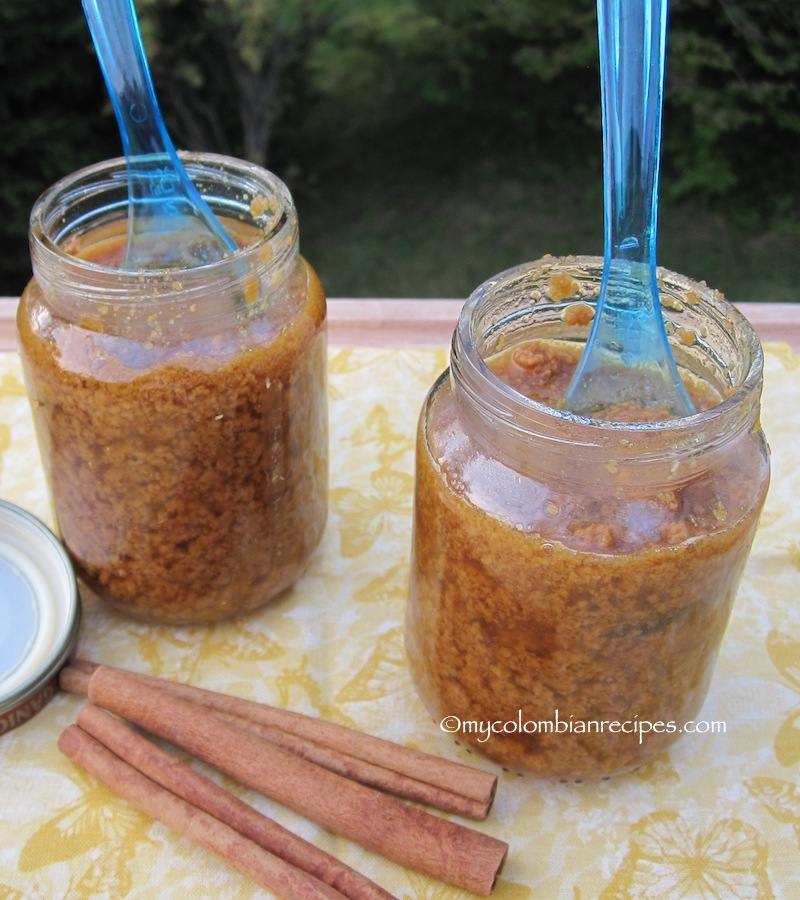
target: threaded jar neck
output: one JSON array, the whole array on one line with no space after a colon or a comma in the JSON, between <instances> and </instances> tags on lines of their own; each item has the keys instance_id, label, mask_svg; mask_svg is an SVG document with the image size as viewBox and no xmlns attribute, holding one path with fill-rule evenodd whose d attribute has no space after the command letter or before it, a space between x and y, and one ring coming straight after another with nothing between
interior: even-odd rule
<instances>
[{"instance_id":1,"label":"threaded jar neck","mask_svg":"<svg viewBox=\"0 0 800 900\"><path fill-rule=\"evenodd\" d=\"M680 367L711 386L724 398L717 405L688 417L656 422L624 423L587 418L537 402L516 391L494 373L486 361L494 355L526 340L543 339L585 343L589 324L573 324L565 311L576 302L596 307L604 261L595 257L547 258L505 271L476 288L464 306L455 331L451 351L451 384L461 412L474 438L490 452L524 475L540 476L600 493L635 494L654 485L676 487L712 467L741 434L757 429L764 360L758 337L746 319L717 292L674 273L659 269L659 284L672 350Z\"/></svg>"},{"instance_id":2,"label":"threaded jar neck","mask_svg":"<svg viewBox=\"0 0 800 900\"><path fill-rule=\"evenodd\" d=\"M250 163L215 154L180 153L189 176L213 211L245 246L227 258L187 268L133 270L91 260L91 246L116 240L124 247L128 210L127 170L124 158L114 159L85 168L59 181L40 197L32 210L29 235L34 278L53 312L68 321L96 321L99 330L128 337L160 340L183 339L188 327L193 334L210 334L230 327L231 323L261 314L276 299L297 262L299 251L297 215L289 190L276 176Z\"/></svg>"}]
</instances>

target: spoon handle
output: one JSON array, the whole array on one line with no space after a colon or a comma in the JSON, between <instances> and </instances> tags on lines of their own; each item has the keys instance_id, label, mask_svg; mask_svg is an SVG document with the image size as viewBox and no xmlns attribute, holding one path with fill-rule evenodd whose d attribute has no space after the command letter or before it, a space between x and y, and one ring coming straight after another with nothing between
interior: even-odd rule
<instances>
[{"instance_id":1,"label":"spoon handle","mask_svg":"<svg viewBox=\"0 0 800 900\"><path fill-rule=\"evenodd\" d=\"M658 290L656 262L656 239L661 140L661 117L663 94L668 0L597 0L603 124L604 219L604 266L595 315L583 355L567 392L568 407L575 412L591 414L627 401L670 410L674 416L689 415L694 409L671 353Z\"/></svg>"},{"instance_id":2,"label":"spoon handle","mask_svg":"<svg viewBox=\"0 0 800 900\"><path fill-rule=\"evenodd\" d=\"M604 121L605 254L607 263L615 259L648 265L655 270L658 184L660 166L661 126L668 0L598 0L598 29L600 49L602 110Z\"/></svg>"},{"instance_id":3,"label":"spoon handle","mask_svg":"<svg viewBox=\"0 0 800 900\"><path fill-rule=\"evenodd\" d=\"M85 13L121 132L125 155L129 157L152 155L171 155L175 151L160 112L145 55L133 0L82 0Z\"/></svg>"},{"instance_id":4,"label":"spoon handle","mask_svg":"<svg viewBox=\"0 0 800 900\"><path fill-rule=\"evenodd\" d=\"M128 237L122 264L134 268L187 265L213 261L236 251L236 244L213 214L180 162L161 115L143 46L134 0L81 0L118 123L127 164L129 202Z\"/></svg>"}]
</instances>

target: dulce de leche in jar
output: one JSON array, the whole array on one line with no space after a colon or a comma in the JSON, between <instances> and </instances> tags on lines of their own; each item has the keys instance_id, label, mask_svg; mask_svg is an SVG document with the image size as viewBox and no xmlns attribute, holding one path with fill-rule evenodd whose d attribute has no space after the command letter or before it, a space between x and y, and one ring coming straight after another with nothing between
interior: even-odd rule
<instances>
[{"instance_id":1,"label":"dulce de leche in jar","mask_svg":"<svg viewBox=\"0 0 800 900\"><path fill-rule=\"evenodd\" d=\"M599 291L602 258L548 258L504 272L477 289L464 307L453 340L450 367L430 390L421 414L417 444L413 544L405 639L412 675L424 703L442 726L500 763L539 775L573 779L599 778L627 771L658 755L701 710L767 490L769 475L768 451L759 421L763 353L752 327L718 292L661 269L660 290L671 347L698 412L686 418L648 421L633 408L606 411L607 420L578 417L564 410L563 399L583 348Z\"/></svg>"},{"instance_id":2,"label":"dulce de leche in jar","mask_svg":"<svg viewBox=\"0 0 800 900\"><path fill-rule=\"evenodd\" d=\"M193 267L134 270L123 268L128 202L125 160L112 160L72 174L46 192L33 209L30 234L33 275L19 306L18 331L24 373L58 529L83 584L107 603L133 617L157 623L181 624L216 621L261 606L293 583L304 570L324 531L327 509L326 301L316 274L299 254L297 217L289 191L273 174L246 162L209 154L183 155L188 174L240 248L229 257Z\"/></svg>"}]
</instances>

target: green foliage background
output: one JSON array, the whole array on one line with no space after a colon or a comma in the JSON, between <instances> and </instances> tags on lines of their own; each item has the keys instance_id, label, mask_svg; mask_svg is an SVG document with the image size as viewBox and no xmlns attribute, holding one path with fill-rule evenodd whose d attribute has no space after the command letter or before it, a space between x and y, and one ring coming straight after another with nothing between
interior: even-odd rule
<instances>
[{"instance_id":1,"label":"green foliage background","mask_svg":"<svg viewBox=\"0 0 800 900\"><path fill-rule=\"evenodd\" d=\"M28 215L37 196L47 186L76 168L96 161L99 154L120 153L113 125L101 111L105 102L104 86L94 57L80 5L73 0L49 0L46 9L39 4L1 0L0 5L0 238L4 250L0 259L0 294L19 294L29 271L27 236Z\"/></svg>"},{"instance_id":2,"label":"green foliage background","mask_svg":"<svg viewBox=\"0 0 800 900\"><path fill-rule=\"evenodd\" d=\"M266 165L288 182L299 205L303 250L319 270L332 296L461 296L496 271L546 252L601 252L602 222L599 91L594 0L216 0L136 0L159 93L176 145L234 154ZM719 287L733 299L800 299L800 3L783 0L672 0L668 49L659 261ZM28 275L25 222L39 191L80 165L119 153L119 142L78 0L50 0L46 16L33 4L0 0L0 128L0 195L5 252L0 267L0 293L18 293Z\"/></svg>"}]
</instances>

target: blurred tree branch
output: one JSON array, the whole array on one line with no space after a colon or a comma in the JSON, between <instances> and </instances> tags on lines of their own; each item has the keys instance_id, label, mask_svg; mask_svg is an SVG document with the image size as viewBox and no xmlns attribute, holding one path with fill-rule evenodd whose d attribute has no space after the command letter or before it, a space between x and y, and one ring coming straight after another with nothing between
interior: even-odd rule
<instances>
[{"instance_id":1,"label":"blurred tree branch","mask_svg":"<svg viewBox=\"0 0 800 900\"><path fill-rule=\"evenodd\" d=\"M316 37L329 24L331 2L319 0L140 0L141 14L147 22L148 50L159 88L187 146L235 153L261 165L267 165L275 125L287 104L292 103L292 86L286 83L287 74L301 67Z\"/></svg>"}]
</instances>

